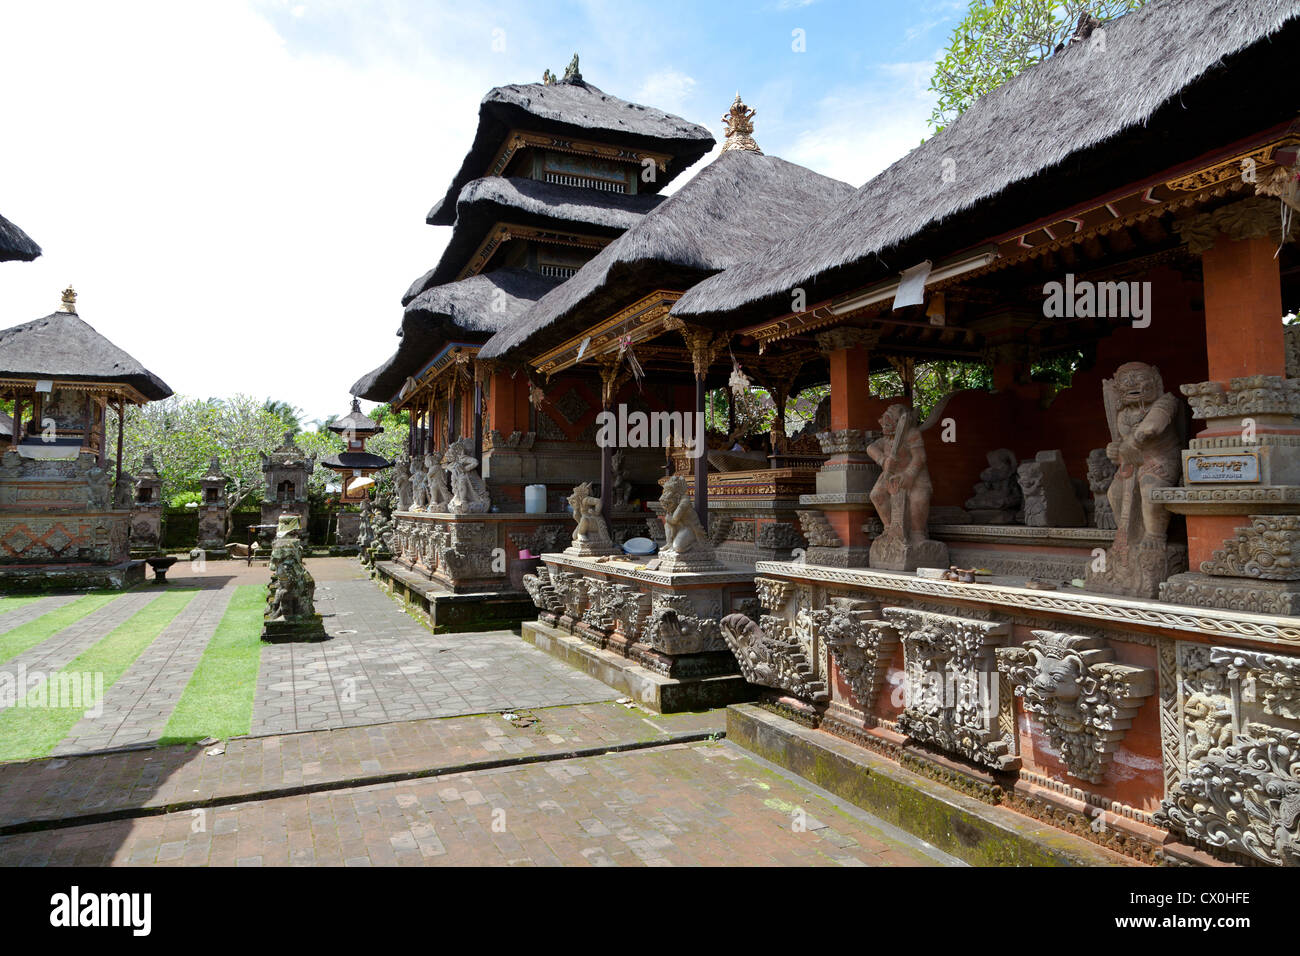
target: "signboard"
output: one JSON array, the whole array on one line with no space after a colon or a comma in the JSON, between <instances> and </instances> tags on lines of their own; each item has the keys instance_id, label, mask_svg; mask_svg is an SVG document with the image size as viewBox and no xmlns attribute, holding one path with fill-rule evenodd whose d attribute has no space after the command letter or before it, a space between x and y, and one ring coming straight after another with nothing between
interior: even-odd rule
<instances>
[{"instance_id":1,"label":"signboard","mask_svg":"<svg viewBox=\"0 0 1300 956\"><path fill-rule=\"evenodd\" d=\"M1187 483L1256 483L1260 481L1259 459L1256 453L1249 452L1226 454L1192 454L1187 457Z\"/></svg>"}]
</instances>

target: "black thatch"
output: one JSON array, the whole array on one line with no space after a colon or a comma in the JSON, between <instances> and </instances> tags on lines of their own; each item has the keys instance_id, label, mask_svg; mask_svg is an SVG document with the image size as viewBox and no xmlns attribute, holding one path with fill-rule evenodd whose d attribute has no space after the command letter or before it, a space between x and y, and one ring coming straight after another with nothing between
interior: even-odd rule
<instances>
[{"instance_id":1,"label":"black thatch","mask_svg":"<svg viewBox=\"0 0 1300 956\"><path fill-rule=\"evenodd\" d=\"M340 471L347 471L355 469L364 469L381 470L392 466L393 462L381 456L366 452L342 452L333 454L323 459L320 463L325 467Z\"/></svg>"},{"instance_id":2,"label":"black thatch","mask_svg":"<svg viewBox=\"0 0 1300 956\"><path fill-rule=\"evenodd\" d=\"M41 248L19 227L0 215L0 261L31 261L38 257L42 254Z\"/></svg>"},{"instance_id":3,"label":"black thatch","mask_svg":"<svg viewBox=\"0 0 1300 956\"><path fill-rule=\"evenodd\" d=\"M574 230L586 235L616 237L662 202L664 197L647 194L623 195L523 178L486 177L469 182L458 196L456 222L452 237L437 266L412 284L403 298L404 305L432 286L452 281L496 224L505 221L523 226Z\"/></svg>"},{"instance_id":4,"label":"black thatch","mask_svg":"<svg viewBox=\"0 0 1300 956\"><path fill-rule=\"evenodd\" d=\"M429 289L411 302L404 314L398 349L387 361L354 383L350 390L353 395L370 400L384 402L391 400L408 377L417 373L449 342L480 343L501 328L506 327L560 281L517 269L504 268Z\"/></svg>"},{"instance_id":5,"label":"black thatch","mask_svg":"<svg viewBox=\"0 0 1300 956\"><path fill-rule=\"evenodd\" d=\"M706 128L660 110L624 101L583 82L565 82L554 84L516 84L492 89L481 102L478 126L472 146L444 198L430 210L428 221L436 225L452 225L455 213L455 201L465 184L483 174L511 129L517 128L536 132L598 139L602 143L669 154L672 158L665 172L641 188L656 192L714 147L714 138Z\"/></svg>"},{"instance_id":6,"label":"black thatch","mask_svg":"<svg viewBox=\"0 0 1300 956\"><path fill-rule=\"evenodd\" d=\"M337 434L343 434L348 433L365 436L383 433L384 429L373 420L361 412L358 400L354 396L349 414L327 425L327 429Z\"/></svg>"},{"instance_id":7,"label":"black thatch","mask_svg":"<svg viewBox=\"0 0 1300 956\"><path fill-rule=\"evenodd\" d=\"M173 392L163 381L73 313L59 311L47 316L0 332L0 376L36 380L47 379L129 384L150 401L169 397Z\"/></svg>"},{"instance_id":8,"label":"black thatch","mask_svg":"<svg viewBox=\"0 0 1300 956\"><path fill-rule=\"evenodd\" d=\"M1155 0L1145 7L1105 24L1105 49L1082 40L1033 67L981 99L952 124L869 181L832 216L690 290L674 307L674 314L689 316L787 312L791 288L805 288L809 303L899 272L926 257L936 261L1046 211L1083 201L1123 182L1134 182L1214 147L1294 117L1296 108L1284 65L1300 58L1295 29L1265 40L1300 14L1300 0ZM1258 44L1247 65L1239 54ZM1275 75L1261 75L1264 62ZM945 162L953 175L944 181Z\"/></svg>"},{"instance_id":9,"label":"black thatch","mask_svg":"<svg viewBox=\"0 0 1300 956\"><path fill-rule=\"evenodd\" d=\"M744 149L724 152L663 203L525 313L521 320L494 335L479 353L486 358L500 356L544 335L548 340L561 337L564 331L605 318L610 312L660 288L681 289L734 264L762 254L779 237L803 230L825 212L852 196L854 187L781 159Z\"/></svg>"}]
</instances>

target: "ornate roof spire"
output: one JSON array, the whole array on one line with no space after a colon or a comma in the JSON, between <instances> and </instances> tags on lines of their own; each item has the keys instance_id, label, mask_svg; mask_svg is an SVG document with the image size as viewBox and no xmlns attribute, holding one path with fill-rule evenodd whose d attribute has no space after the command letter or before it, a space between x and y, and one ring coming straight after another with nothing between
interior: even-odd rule
<instances>
[{"instance_id":1,"label":"ornate roof spire","mask_svg":"<svg viewBox=\"0 0 1300 956\"><path fill-rule=\"evenodd\" d=\"M579 69L579 55L575 52L571 61L565 69L563 77L563 82L568 83L579 84L583 84L583 79Z\"/></svg>"},{"instance_id":2,"label":"ornate roof spire","mask_svg":"<svg viewBox=\"0 0 1300 956\"><path fill-rule=\"evenodd\" d=\"M66 312L76 314L76 304L77 294L70 284L62 293L62 302L60 310Z\"/></svg>"},{"instance_id":3,"label":"ornate roof spire","mask_svg":"<svg viewBox=\"0 0 1300 956\"><path fill-rule=\"evenodd\" d=\"M762 153L752 136L753 130L753 118L757 111L747 107L742 101L738 91L729 112L722 117L726 139L721 152L732 150L747 150Z\"/></svg>"}]
</instances>

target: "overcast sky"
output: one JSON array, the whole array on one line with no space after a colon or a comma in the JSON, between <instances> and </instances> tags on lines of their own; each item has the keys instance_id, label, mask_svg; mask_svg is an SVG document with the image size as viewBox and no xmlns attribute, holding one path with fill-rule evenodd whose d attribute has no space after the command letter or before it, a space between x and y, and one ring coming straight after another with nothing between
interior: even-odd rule
<instances>
[{"instance_id":1,"label":"overcast sky","mask_svg":"<svg viewBox=\"0 0 1300 956\"><path fill-rule=\"evenodd\" d=\"M916 145L927 132L931 68L966 5L965 0L760 0L756 2L381 2L125 0L0 0L0 57L7 79L0 109L0 212L26 230L45 252L35 263L0 263L0 329L52 313L66 284L76 286L80 316L186 396L245 394L290 401L310 420L347 412L348 386L394 351L404 289L435 263L451 231L423 223L472 142L480 98L494 85L537 81L546 67L560 73L576 50L585 80L614 95L675 112L722 135L720 119L737 90L757 112L755 137L763 150L858 185ZM807 49L795 51L798 29Z\"/></svg>"}]
</instances>

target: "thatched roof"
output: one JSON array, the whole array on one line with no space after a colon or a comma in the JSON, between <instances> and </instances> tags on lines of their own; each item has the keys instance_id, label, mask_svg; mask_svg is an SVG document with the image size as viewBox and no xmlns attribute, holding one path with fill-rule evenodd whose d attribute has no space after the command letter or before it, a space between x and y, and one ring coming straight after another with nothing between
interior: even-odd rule
<instances>
[{"instance_id":1,"label":"thatched roof","mask_svg":"<svg viewBox=\"0 0 1300 956\"><path fill-rule=\"evenodd\" d=\"M508 222L513 224L579 232L584 235L616 237L662 202L662 197L649 194L623 195L523 178L486 177L469 182L459 194L453 235L437 266L412 284L403 298L404 305L431 286L452 281L497 223Z\"/></svg>"},{"instance_id":2,"label":"thatched roof","mask_svg":"<svg viewBox=\"0 0 1300 956\"><path fill-rule=\"evenodd\" d=\"M31 261L38 257L42 254L41 248L21 229L13 223L0 215L0 261L9 261L14 260Z\"/></svg>"},{"instance_id":3,"label":"thatched roof","mask_svg":"<svg viewBox=\"0 0 1300 956\"><path fill-rule=\"evenodd\" d=\"M350 390L353 395L375 401L387 402L395 396L407 378L421 371L445 344L452 341L477 343L514 321L530 306L560 281L517 269L503 268L495 271L434 287L421 294L406 309L398 335L401 341L397 350L387 361L354 383Z\"/></svg>"},{"instance_id":4,"label":"thatched roof","mask_svg":"<svg viewBox=\"0 0 1300 956\"><path fill-rule=\"evenodd\" d=\"M427 221L436 225L452 225L455 213L455 201L466 183L483 175L512 128L595 140L612 145L670 154L671 158L667 169L652 183L641 184L644 190L657 191L710 150L716 141L706 128L660 110L619 99L579 80L547 85L539 83L509 85L492 89L481 102L478 127L470 150L443 199L431 209Z\"/></svg>"},{"instance_id":5,"label":"thatched roof","mask_svg":"<svg viewBox=\"0 0 1300 956\"><path fill-rule=\"evenodd\" d=\"M36 380L50 379L129 384L149 400L164 399L172 394L170 387L131 356L116 346L72 312L59 311L47 316L0 332L0 377Z\"/></svg>"},{"instance_id":6,"label":"thatched roof","mask_svg":"<svg viewBox=\"0 0 1300 956\"><path fill-rule=\"evenodd\" d=\"M980 99L956 121L868 182L835 213L689 291L672 310L683 317L731 313L751 318L787 311L792 288L805 288L809 304L899 272L926 258L939 260L1034 218L1161 171L1210 149L1295 117L1292 74L1299 50L1294 19L1300 14L1300 0L1154 0L1146 7L1104 24L1104 50L1087 39L1073 44ZM1285 34L1269 37L1292 20Z\"/></svg>"},{"instance_id":7,"label":"thatched roof","mask_svg":"<svg viewBox=\"0 0 1300 956\"><path fill-rule=\"evenodd\" d=\"M853 195L853 187L779 158L748 150L725 151L675 193L524 314L521 320L493 336L479 354L494 358L527 343L576 333L578 327L601 319L658 288L687 288L703 277L762 254L779 237L804 230L810 223Z\"/></svg>"}]
</instances>

